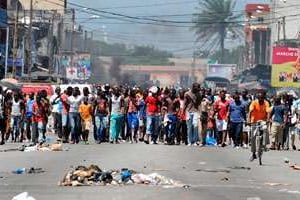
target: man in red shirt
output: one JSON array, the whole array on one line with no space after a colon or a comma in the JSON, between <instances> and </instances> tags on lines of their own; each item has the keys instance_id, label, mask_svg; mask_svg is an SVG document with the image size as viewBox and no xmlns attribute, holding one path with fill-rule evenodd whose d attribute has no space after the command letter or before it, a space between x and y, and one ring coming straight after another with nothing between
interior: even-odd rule
<instances>
[{"instance_id":1,"label":"man in red shirt","mask_svg":"<svg viewBox=\"0 0 300 200\"><path fill-rule=\"evenodd\" d=\"M62 121L63 143L68 143L69 138L69 134L70 130L67 128L69 127L68 124L69 123L68 114L69 110L68 97L72 95L73 91L73 89L72 87L68 87L67 89L60 97L62 104L63 109L62 110Z\"/></svg>"},{"instance_id":2,"label":"man in red shirt","mask_svg":"<svg viewBox=\"0 0 300 200\"><path fill-rule=\"evenodd\" d=\"M220 91L220 99L217 100L214 105L214 110L215 114L217 114L216 124L218 133L217 136L218 136L217 139L218 145L225 147L226 145L227 131L228 117L229 111L229 107L230 101L226 99L226 92L227 91L224 90Z\"/></svg>"},{"instance_id":3,"label":"man in red shirt","mask_svg":"<svg viewBox=\"0 0 300 200\"><path fill-rule=\"evenodd\" d=\"M147 97L145 101L147 108L147 119L146 132L147 138L144 142L148 144L149 142L150 136L151 138L151 144L156 144L158 133L159 117L160 105L159 107L160 102L157 94L158 90L157 86L156 88L152 87L149 91L149 95Z\"/></svg>"},{"instance_id":4,"label":"man in red shirt","mask_svg":"<svg viewBox=\"0 0 300 200\"><path fill-rule=\"evenodd\" d=\"M34 102L32 109L33 110L33 114L32 121L34 129L33 132L33 136L32 141L36 144L37 142L41 142L41 143L45 142L46 138L45 133L46 123L45 125L46 119L46 111L44 103L42 102L42 98L39 93L36 97L36 102Z\"/></svg>"}]
</instances>

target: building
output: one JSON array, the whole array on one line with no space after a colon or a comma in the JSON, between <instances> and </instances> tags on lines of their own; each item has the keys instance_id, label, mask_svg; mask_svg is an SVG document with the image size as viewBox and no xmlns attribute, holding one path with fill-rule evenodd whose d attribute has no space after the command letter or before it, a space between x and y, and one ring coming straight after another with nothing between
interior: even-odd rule
<instances>
[{"instance_id":1,"label":"building","mask_svg":"<svg viewBox=\"0 0 300 200\"><path fill-rule=\"evenodd\" d=\"M48 0L50 1L44 0L32 0L33 2L33 9L36 10L55 10L61 13L65 12L64 11L64 8L66 8L66 1L58 0ZM19 0L19 1L22 5L24 10L30 10L30 0Z\"/></svg>"},{"instance_id":2,"label":"building","mask_svg":"<svg viewBox=\"0 0 300 200\"><path fill-rule=\"evenodd\" d=\"M145 83L154 83L162 87L169 86L178 85L182 86L189 87L193 81L201 82L204 80L206 73L206 67L207 59L196 59L194 64L193 58L170 58L169 60L172 65L161 66L149 65L121 65L120 68L121 73L125 79L128 79L128 83L133 81L139 85L143 85ZM93 72L94 73L106 74L108 77L110 72L108 72L112 62L112 57L100 57L103 67L103 71L99 72L95 71L96 67ZM104 81L114 82L111 78L110 80L106 80ZM101 82L103 81L99 76L98 80Z\"/></svg>"},{"instance_id":3,"label":"building","mask_svg":"<svg viewBox=\"0 0 300 200\"><path fill-rule=\"evenodd\" d=\"M294 40L299 39L300 27L300 18L299 9L300 7L299 0L273 0L271 6L272 6L272 10L274 10L273 14L273 18L274 20L272 24L272 42L276 44L277 43L284 40Z\"/></svg>"},{"instance_id":4,"label":"building","mask_svg":"<svg viewBox=\"0 0 300 200\"><path fill-rule=\"evenodd\" d=\"M245 16L246 20L245 29L245 38L246 54L245 59L246 68L251 68L258 64L262 64L266 65L270 64L270 51L271 43L270 45L271 32L270 21L271 23L270 6L267 4L247 4L245 8Z\"/></svg>"},{"instance_id":5,"label":"building","mask_svg":"<svg viewBox=\"0 0 300 200\"><path fill-rule=\"evenodd\" d=\"M6 31L7 23L7 2L5 1L0 1L0 77L1 79L4 75L5 58L6 54L6 39L7 29Z\"/></svg>"},{"instance_id":6,"label":"building","mask_svg":"<svg viewBox=\"0 0 300 200\"><path fill-rule=\"evenodd\" d=\"M13 63L15 63L15 72L17 76L26 77L27 73L29 76L32 71L28 69L36 69L40 67L48 70L52 73L54 71L55 55L57 54L63 39L63 18L65 7L65 3L60 0L53 0L49 1L41 0L32 0L32 27L30 30L30 23L31 9L30 0L7 0L8 16L8 23L10 31L9 44L8 71L9 75L13 70ZM14 59L13 52L17 51L15 61L12 60ZM16 33L14 32L15 27L18 27ZM16 41L15 48L14 47L14 41Z\"/></svg>"}]
</instances>

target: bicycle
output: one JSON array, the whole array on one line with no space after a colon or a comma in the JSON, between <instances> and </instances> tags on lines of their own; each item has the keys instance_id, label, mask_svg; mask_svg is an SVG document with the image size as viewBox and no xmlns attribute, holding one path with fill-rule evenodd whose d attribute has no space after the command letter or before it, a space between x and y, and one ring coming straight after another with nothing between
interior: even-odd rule
<instances>
[{"instance_id":1,"label":"bicycle","mask_svg":"<svg viewBox=\"0 0 300 200\"><path fill-rule=\"evenodd\" d=\"M265 136L266 138L266 132L268 128L267 126L267 122L261 120L251 124L251 150L253 154L253 155L250 160L250 161L254 161L252 160L256 159L255 153L257 153L258 158L259 162L259 165L262 165L262 155L265 148L264 139Z\"/></svg>"}]
</instances>

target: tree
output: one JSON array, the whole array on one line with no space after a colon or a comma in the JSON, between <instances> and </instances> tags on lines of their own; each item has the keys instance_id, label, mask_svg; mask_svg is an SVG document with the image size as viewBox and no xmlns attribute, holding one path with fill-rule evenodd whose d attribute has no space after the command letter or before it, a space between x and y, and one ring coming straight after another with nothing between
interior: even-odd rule
<instances>
[{"instance_id":1,"label":"tree","mask_svg":"<svg viewBox=\"0 0 300 200\"><path fill-rule=\"evenodd\" d=\"M209 48L209 50L213 50L219 47L221 54L219 61L220 60L222 63L224 58L225 42L226 37L231 36L231 39L236 39L243 35L242 30L242 25L240 25L238 20L242 17L243 13L238 13L234 12L234 8L237 3L233 0L199 0L199 7L195 8L199 11L199 13L195 13L193 19L194 25L192 29L194 30L197 37L197 42L202 43L203 48Z\"/></svg>"}]
</instances>

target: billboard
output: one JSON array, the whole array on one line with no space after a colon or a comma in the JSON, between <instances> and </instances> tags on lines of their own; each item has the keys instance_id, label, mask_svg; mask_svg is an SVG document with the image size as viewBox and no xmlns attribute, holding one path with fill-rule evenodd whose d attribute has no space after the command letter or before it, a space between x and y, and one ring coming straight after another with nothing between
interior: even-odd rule
<instances>
[{"instance_id":1,"label":"billboard","mask_svg":"<svg viewBox=\"0 0 300 200\"><path fill-rule=\"evenodd\" d=\"M73 65L71 65L71 55L67 55L63 56L61 62L63 69L67 70L66 71L66 77L67 79L82 80L86 80L90 78L91 74L91 57L89 53L78 53L73 56Z\"/></svg>"},{"instance_id":2,"label":"billboard","mask_svg":"<svg viewBox=\"0 0 300 200\"><path fill-rule=\"evenodd\" d=\"M300 48L278 47L274 47L273 50L272 70L271 81L271 85L274 87L300 87Z\"/></svg>"},{"instance_id":3,"label":"billboard","mask_svg":"<svg viewBox=\"0 0 300 200\"><path fill-rule=\"evenodd\" d=\"M206 77L216 77L225 78L231 81L234 75L236 75L237 71L237 65L235 64L208 64L207 73Z\"/></svg>"}]
</instances>

